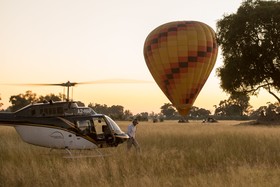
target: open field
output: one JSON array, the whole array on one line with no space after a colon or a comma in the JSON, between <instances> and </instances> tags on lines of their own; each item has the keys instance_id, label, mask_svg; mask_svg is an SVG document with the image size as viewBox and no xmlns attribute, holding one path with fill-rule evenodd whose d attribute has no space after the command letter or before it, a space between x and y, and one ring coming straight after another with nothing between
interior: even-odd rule
<instances>
[{"instance_id":1,"label":"open field","mask_svg":"<svg viewBox=\"0 0 280 187\"><path fill-rule=\"evenodd\" d=\"M137 137L143 152L138 156L133 149L128 155L125 144L121 145L115 149L102 149L103 153L110 153L114 156L102 158L65 159L58 153L63 151L55 150L51 152L46 148L37 147L23 142L12 127L0 127L0 186L98 186L168 186L245 186L280 186L280 126L267 127L263 126L255 126L235 125L241 123L236 121L221 121L215 124L204 124L200 122L195 122L184 124L180 124L174 121L166 121L162 123L140 122L137 132ZM125 130L129 122L120 122L121 129Z\"/></svg>"}]
</instances>

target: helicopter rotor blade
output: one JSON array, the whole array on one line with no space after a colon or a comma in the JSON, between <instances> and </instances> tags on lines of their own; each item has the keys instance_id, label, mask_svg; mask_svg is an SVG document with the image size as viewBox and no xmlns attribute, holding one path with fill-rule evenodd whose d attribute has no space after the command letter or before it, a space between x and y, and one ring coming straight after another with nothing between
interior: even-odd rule
<instances>
[{"instance_id":1,"label":"helicopter rotor blade","mask_svg":"<svg viewBox=\"0 0 280 187\"><path fill-rule=\"evenodd\" d=\"M13 85L26 86L63 86L63 84L49 84L45 83L47 84L37 83L39 84L33 83L35 84L11 84Z\"/></svg>"},{"instance_id":2,"label":"helicopter rotor blade","mask_svg":"<svg viewBox=\"0 0 280 187\"><path fill-rule=\"evenodd\" d=\"M39 83L23 84L3 84L1 85L20 86L58 86L67 87L67 100L69 100L69 88L74 86L78 84L80 85L91 84L128 84L149 83L153 83L153 81L142 80L130 79L102 79L104 80L100 80L85 82L72 82L68 81L64 83ZM73 91L72 89L72 93L73 95Z\"/></svg>"},{"instance_id":3,"label":"helicopter rotor blade","mask_svg":"<svg viewBox=\"0 0 280 187\"><path fill-rule=\"evenodd\" d=\"M152 81L143 80L129 79L102 79L104 80L100 80L85 82L79 82L76 84L125 84L129 83L127 84L142 83L152 83Z\"/></svg>"},{"instance_id":4,"label":"helicopter rotor blade","mask_svg":"<svg viewBox=\"0 0 280 187\"><path fill-rule=\"evenodd\" d=\"M26 84L27 83L19 84L4 84L4 85L19 86L58 86L71 87L76 85L78 83L72 82L68 82L64 83L57 83L59 84L55 83L57 84L51 83L28 83Z\"/></svg>"},{"instance_id":5,"label":"helicopter rotor blade","mask_svg":"<svg viewBox=\"0 0 280 187\"><path fill-rule=\"evenodd\" d=\"M130 79L105 79L101 80L92 81L84 82L72 82L68 81L64 83L32 83L24 84L26 83L20 84L5 84L3 85L8 85L25 86L58 86L71 87L76 85L89 84L126 84L143 83L153 83L153 81L142 80Z\"/></svg>"}]
</instances>

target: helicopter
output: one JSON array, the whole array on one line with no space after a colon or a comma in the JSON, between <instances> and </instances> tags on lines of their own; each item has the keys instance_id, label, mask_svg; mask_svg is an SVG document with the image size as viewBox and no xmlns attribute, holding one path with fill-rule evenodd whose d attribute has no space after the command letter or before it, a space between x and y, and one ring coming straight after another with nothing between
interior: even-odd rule
<instances>
[{"instance_id":1,"label":"helicopter","mask_svg":"<svg viewBox=\"0 0 280 187\"><path fill-rule=\"evenodd\" d=\"M69 82L58 84L30 84L37 86L41 85L46 86L60 86L67 87L67 100L55 102L50 100L43 103L32 103L14 112L0 112L0 125L13 126L24 142L38 146L54 149L64 149L71 155L70 150L78 149L79 150L85 150L109 147L116 147L128 140L129 136L121 130L117 123L108 116L104 114L98 114L91 108L78 106L78 101L70 101L69 96L69 88L79 84L85 84L83 83L78 83L67 81ZM134 82L130 80L125 82L131 83ZM114 83L118 83L120 81L113 81ZM95 81L89 83L99 83Z\"/></svg>"}]
</instances>

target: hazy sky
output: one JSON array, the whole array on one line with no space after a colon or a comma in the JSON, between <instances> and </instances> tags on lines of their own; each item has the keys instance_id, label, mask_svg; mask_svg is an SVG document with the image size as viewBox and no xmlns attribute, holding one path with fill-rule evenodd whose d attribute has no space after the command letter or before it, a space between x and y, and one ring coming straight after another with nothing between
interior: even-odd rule
<instances>
[{"instance_id":1,"label":"hazy sky","mask_svg":"<svg viewBox=\"0 0 280 187\"><path fill-rule=\"evenodd\" d=\"M198 0L194 1L182 0L163 1L159 0L83 0L79 1L75 0L0 0L0 83L60 83L68 81L77 82L93 81L103 79L126 79L153 80L147 67L143 55L143 45L146 37L153 29L162 24L170 21L193 20L204 22L216 30L216 22L225 14L235 13L243 0ZM135 114L141 112L159 112L162 105L169 102L155 83L146 84L115 84L79 85L74 88L74 100L82 100L85 104L94 103L112 105L119 104L130 110ZM219 81L215 74L215 69L222 65L222 58L219 54L216 65L194 105L214 111L213 105L218 105L220 100L229 98L219 87ZM0 85L0 95L4 104L3 108L10 106L9 97L30 90L40 95L52 93L58 94L64 92L62 87L42 87L10 86ZM267 101L275 101L272 97L262 94L257 98L252 98L251 103L254 107L265 105Z\"/></svg>"}]
</instances>

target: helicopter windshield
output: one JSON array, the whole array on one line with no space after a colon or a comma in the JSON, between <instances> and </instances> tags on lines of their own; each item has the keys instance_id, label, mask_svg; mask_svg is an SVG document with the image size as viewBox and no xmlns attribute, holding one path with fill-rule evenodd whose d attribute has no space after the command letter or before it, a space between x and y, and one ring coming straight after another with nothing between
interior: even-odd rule
<instances>
[{"instance_id":1,"label":"helicopter windshield","mask_svg":"<svg viewBox=\"0 0 280 187\"><path fill-rule=\"evenodd\" d=\"M115 133L120 134L124 133L120 128L110 117L106 116L105 116L109 123L111 127L114 132Z\"/></svg>"}]
</instances>

